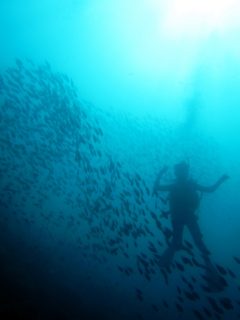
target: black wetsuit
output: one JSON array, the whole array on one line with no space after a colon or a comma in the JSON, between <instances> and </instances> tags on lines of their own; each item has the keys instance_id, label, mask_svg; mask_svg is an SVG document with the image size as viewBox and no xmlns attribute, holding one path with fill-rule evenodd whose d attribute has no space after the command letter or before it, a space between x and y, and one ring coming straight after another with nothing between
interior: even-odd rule
<instances>
[{"instance_id":1,"label":"black wetsuit","mask_svg":"<svg viewBox=\"0 0 240 320\"><path fill-rule=\"evenodd\" d=\"M209 252L202 238L202 234L199 227L198 219L195 213L199 205L198 185L192 180L177 181L169 187L169 201L171 218L172 226L172 240L168 248L164 254L169 260L171 260L175 252L182 247L182 241L184 226L187 227L197 247L201 252L206 259Z\"/></svg>"}]
</instances>

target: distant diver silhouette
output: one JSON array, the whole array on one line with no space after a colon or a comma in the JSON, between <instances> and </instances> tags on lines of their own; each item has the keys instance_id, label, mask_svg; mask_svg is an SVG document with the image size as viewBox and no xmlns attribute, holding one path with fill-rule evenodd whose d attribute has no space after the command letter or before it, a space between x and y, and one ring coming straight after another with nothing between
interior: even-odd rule
<instances>
[{"instance_id":1,"label":"distant diver silhouette","mask_svg":"<svg viewBox=\"0 0 240 320\"><path fill-rule=\"evenodd\" d=\"M171 217L172 229L172 239L168 247L160 258L160 266L165 267L169 266L174 256L175 252L183 248L182 242L183 232L185 226L188 228L197 248L200 250L204 260L206 268L213 270L212 267L209 256L210 253L205 244L199 226L196 211L199 206L200 198L198 192L204 192L209 193L213 192L225 181L230 177L226 174L221 176L213 186L202 186L189 177L189 166L184 160L174 166L175 180L172 184L166 185L162 185L159 183L162 176L169 169L165 166L159 173L153 188L153 194L158 195L158 192L164 191L169 193L168 199L169 203L169 213Z\"/></svg>"}]
</instances>

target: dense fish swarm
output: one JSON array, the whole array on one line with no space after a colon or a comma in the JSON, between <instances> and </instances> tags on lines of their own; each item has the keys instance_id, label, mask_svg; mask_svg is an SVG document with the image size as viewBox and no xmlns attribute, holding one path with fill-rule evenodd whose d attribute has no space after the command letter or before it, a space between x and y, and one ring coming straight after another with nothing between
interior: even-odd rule
<instances>
[{"instance_id":1,"label":"dense fish swarm","mask_svg":"<svg viewBox=\"0 0 240 320\"><path fill-rule=\"evenodd\" d=\"M74 274L76 265L71 269L71 263L67 261L70 250L79 256L84 265L91 264L109 266L114 277L120 282L127 278L126 282L136 299L136 307L131 319L158 319L162 316L166 319L236 319L240 317L239 281L236 271L240 266L240 257L233 257L234 270L219 264L215 265L223 290L212 293L201 258L190 241L185 241L183 250L179 252L170 267L162 268L159 263L159 257L171 237L169 222L164 214L167 206L165 199L156 208L156 203L152 196L152 188L147 179L136 172L130 171L106 150L104 140L104 129L94 113L94 107L79 98L77 89L72 81L67 76L53 71L48 63L39 66L28 60L24 61L17 59L15 66L7 69L0 75L0 202L1 215L0 220L1 254L2 258L1 279L6 279L1 289L1 303L0 314L13 316L13 307L17 320L24 313L26 319L47 319L49 310L45 306L37 304L30 294L40 292L40 299L47 301L46 292L52 297L57 293L45 288L36 277L43 272L58 283L64 268ZM68 315L51 316L50 319L76 319L83 309L95 304L94 300L87 305L82 304L79 310L69 302ZM77 299L72 285L71 300ZM82 282L91 283L91 275ZM108 318L117 319L117 309L114 314ZM154 297L150 298L149 291L154 292ZM54 313L59 307L56 302Z\"/></svg>"}]
</instances>

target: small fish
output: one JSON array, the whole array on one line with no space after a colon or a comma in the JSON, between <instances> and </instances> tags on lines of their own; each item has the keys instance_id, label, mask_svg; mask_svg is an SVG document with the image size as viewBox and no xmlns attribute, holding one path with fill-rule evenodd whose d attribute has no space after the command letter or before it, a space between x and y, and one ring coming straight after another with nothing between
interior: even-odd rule
<instances>
[{"instance_id":1,"label":"small fish","mask_svg":"<svg viewBox=\"0 0 240 320\"><path fill-rule=\"evenodd\" d=\"M213 297L208 297L208 300L210 304L214 311L216 311L217 314L221 314L225 313L223 311L218 305L216 301Z\"/></svg>"},{"instance_id":2,"label":"small fish","mask_svg":"<svg viewBox=\"0 0 240 320\"><path fill-rule=\"evenodd\" d=\"M230 299L226 297L222 297L224 298L220 298L219 301L223 307L227 310L229 310L233 309L233 305Z\"/></svg>"},{"instance_id":3,"label":"small fish","mask_svg":"<svg viewBox=\"0 0 240 320\"><path fill-rule=\"evenodd\" d=\"M152 307L155 312L159 312L159 308L154 304L152 304Z\"/></svg>"},{"instance_id":4,"label":"small fish","mask_svg":"<svg viewBox=\"0 0 240 320\"><path fill-rule=\"evenodd\" d=\"M224 267L220 266L221 265L216 264L216 267L219 272L223 275L226 275L227 273L227 272Z\"/></svg>"},{"instance_id":5,"label":"small fish","mask_svg":"<svg viewBox=\"0 0 240 320\"><path fill-rule=\"evenodd\" d=\"M234 259L236 263L240 264L240 258L235 256L232 258Z\"/></svg>"},{"instance_id":6,"label":"small fish","mask_svg":"<svg viewBox=\"0 0 240 320\"><path fill-rule=\"evenodd\" d=\"M176 303L176 307L178 312L183 313L184 310L182 306L177 302Z\"/></svg>"},{"instance_id":7,"label":"small fish","mask_svg":"<svg viewBox=\"0 0 240 320\"><path fill-rule=\"evenodd\" d=\"M167 308L169 308L169 305L166 300L163 300L162 302L164 307Z\"/></svg>"},{"instance_id":8,"label":"small fish","mask_svg":"<svg viewBox=\"0 0 240 320\"><path fill-rule=\"evenodd\" d=\"M179 262L175 262L176 266L178 270L183 271L185 270L184 266L180 263Z\"/></svg>"},{"instance_id":9,"label":"small fish","mask_svg":"<svg viewBox=\"0 0 240 320\"><path fill-rule=\"evenodd\" d=\"M193 312L196 318L200 320L205 320L205 318L201 313L200 311L194 309Z\"/></svg>"},{"instance_id":10,"label":"small fish","mask_svg":"<svg viewBox=\"0 0 240 320\"><path fill-rule=\"evenodd\" d=\"M227 268L228 274L234 279L238 278L237 277L236 275L231 269Z\"/></svg>"},{"instance_id":11,"label":"small fish","mask_svg":"<svg viewBox=\"0 0 240 320\"><path fill-rule=\"evenodd\" d=\"M189 258L182 256L181 258L184 264L187 265L191 265L192 267L193 263Z\"/></svg>"},{"instance_id":12,"label":"small fish","mask_svg":"<svg viewBox=\"0 0 240 320\"><path fill-rule=\"evenodd\" d=\"M209 319L210 318L212 317L212 314L208 308L204 307L203 306L203 311Z\"/></svg>"}]
</instances>

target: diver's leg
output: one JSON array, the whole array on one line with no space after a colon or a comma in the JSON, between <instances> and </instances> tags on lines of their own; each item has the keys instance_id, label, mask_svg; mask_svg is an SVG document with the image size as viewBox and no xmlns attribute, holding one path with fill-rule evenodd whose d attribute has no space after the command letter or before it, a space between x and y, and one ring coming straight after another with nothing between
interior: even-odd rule
<instances>
[{"instance_id":1,"label":"diver's leg","mask_svg":"<svg viewBox=\"0 0 240 320\"><path fill-rule=\"evenodd\" d=\"M199 227L197 220L198 219L194 216L187 224L187 225L196 245L201 252L204 260L205 266L205 279L207 282L209 293L210 291L215 292L221 291L225 288L226 284L224 278L220 275L219 275L210 258L210 253L202 239L202 234Z\"/></svg>"},{"instance_id":2,"label":"diver's leg","mask_svg":"<svg viewBox=\"0 0 240 320\"><path fill-rule=\"evenodd\" d=\"M174 220L173 218L172 223L173 234L172 237L172 241L170 245L170 248L175 251L179 250L182 246L182 240L184 224L182 221Z\"/></svg>"},{"instance_id":3,"label":"diver's leg","mask_svg":"<svg viewBox=\"0 0 240 320\"><path fill-rule=\"evenodd\" d=\"M171 262L174 256L175 252L181 248L182 244L182 237L184 225L183 223L175 220L172 220L172 227L173 231L172 236L172 240L169 246L165 251L161 257L160 265L161 264L164 266L168 266Z\"/></svg>"},{"instance_id":4,"label":"diver's leg","mask_svg":"<svg viewBox=\"0 0 240 320\"><path fill-rule=\"evenodd\" d=\"M202 254L204 260L206 264L210 263L209 255L210 253L205 244L203 240L203 237L196 217L194 216L187 222L187 226L195 243L195 244Z\"/></svg>"}]
</instances>

